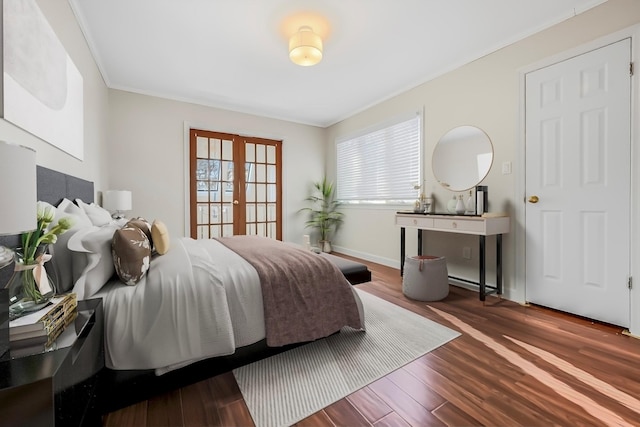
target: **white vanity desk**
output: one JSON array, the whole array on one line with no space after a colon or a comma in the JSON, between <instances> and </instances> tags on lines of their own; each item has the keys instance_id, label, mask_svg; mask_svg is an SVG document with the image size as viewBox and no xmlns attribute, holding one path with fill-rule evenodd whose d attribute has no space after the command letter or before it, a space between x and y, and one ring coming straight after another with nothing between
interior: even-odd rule
<instances>
[{"instance_id":1,"label":"white vanity desk","mask_svg":"<svg viewBox=\"0 0 640 427\"><path fill-rule=\"evenodd\" d=\"M479 297L481 301L485 301L485 296L495 293L499 295L502 294L502 234L510 232L510 218L506 216L493 217L427 214L408 212L398 212L395 217L395 222L401 229L400 255L401 259L401 274L403 274L405 255L405 228L414 228L418 230L418 255L422 255L423 230L475 235L479 235L479 281L475 282L450 276L455 279L479 285ZM486 236L496 235L496 286L487 286L486 281Z\"/></svg>"}]
</instances>

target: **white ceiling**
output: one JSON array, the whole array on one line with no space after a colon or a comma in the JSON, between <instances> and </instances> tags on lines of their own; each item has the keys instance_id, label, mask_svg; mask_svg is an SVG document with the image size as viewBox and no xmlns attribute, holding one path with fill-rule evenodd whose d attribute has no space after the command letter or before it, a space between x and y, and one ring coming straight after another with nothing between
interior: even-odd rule
<instances>
[{"instance_id":1,"label":"white ceiling","mask_svg":"<svg viewBox=\"0 0 640 427\"><path fill-rule=\"evenodd\" d=\"M192 0L69 0L107 85L112 88L211 106L324 127L335 123L384 100L604 2L605 0ZM312 68L294 65L288 58L288 37L298 26L306 23L305 18L312 19L317 32L324 33L324 59Z\"/></svg>"}]
</instances>

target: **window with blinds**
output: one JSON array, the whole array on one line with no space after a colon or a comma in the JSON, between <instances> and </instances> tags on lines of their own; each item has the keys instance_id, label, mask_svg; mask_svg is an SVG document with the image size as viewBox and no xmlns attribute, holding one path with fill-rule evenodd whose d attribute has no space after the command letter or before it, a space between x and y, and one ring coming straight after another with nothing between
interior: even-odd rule
<instances>
[{"instance_id":1,"label":"window with blinds","mask_svg":"<svg viewBox=\"0 0 640 427\"><path fill-rule=\"evenodd\" d=\"M415 201L417 196L415 186L421 184L421 143L422 139L421 116L418 111L348 137L337 139L337 199L344 203L403 203Z\"/></svg>"}]
</instances>

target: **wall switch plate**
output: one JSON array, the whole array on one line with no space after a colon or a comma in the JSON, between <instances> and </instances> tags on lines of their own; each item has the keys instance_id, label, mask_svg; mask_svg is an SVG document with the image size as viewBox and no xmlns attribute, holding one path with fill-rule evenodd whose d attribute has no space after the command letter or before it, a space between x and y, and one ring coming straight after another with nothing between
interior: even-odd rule
<instances>
[{"instance_id":1,"label":"wall switch plate","mask_svg":"<svg viewBox=\"0 0 640 427\"><path fill-rule=\"evenodd\" d=\"M512 163L509 161L504 161L502 164L502 173L503 175L507 175L512 173Z\"/></svg>"},{"instance_id":2,"label":"wall switch plate","mask_svg":"<svg viewBox=\"0 0 640 427\"><path fill-rule=\"evenodd\" d=\"M470 260L471 258L471 248L469 247L463 247L463 255L462 255L464 259L466 259Z\"/></svg>"}]
</instances>

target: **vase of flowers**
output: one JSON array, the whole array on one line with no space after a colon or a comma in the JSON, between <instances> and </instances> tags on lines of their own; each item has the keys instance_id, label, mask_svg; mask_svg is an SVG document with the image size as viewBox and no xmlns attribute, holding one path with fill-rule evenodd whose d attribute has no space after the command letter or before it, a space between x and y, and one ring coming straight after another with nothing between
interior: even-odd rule
<instances>
[{"instance_id":1,"label":"vase of flowers","mask_svg":"<svg viewBox=\"0 0 640 427\"><path fill-rule=\"evenodd\" d=\"M67 231L73 224L69 218L62 218L54 226L50 227L54 217L54 211L50 206L38 202L37 219L37 229L21 235L21 246L15 250L14 257L15 265L13 274L7 285L9 292L9 315L12 320L23 315L43 308L55 294L55 285L46 272L44 264L51 259L51 255L47 253L48 245L56 242L57 236Z\"/></svg>"}]
</instances>

